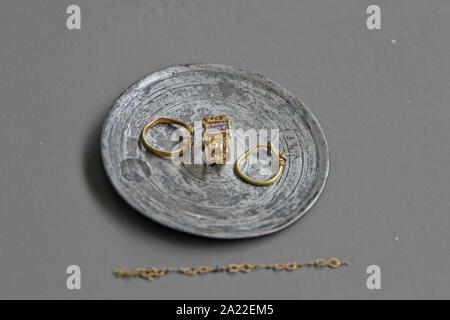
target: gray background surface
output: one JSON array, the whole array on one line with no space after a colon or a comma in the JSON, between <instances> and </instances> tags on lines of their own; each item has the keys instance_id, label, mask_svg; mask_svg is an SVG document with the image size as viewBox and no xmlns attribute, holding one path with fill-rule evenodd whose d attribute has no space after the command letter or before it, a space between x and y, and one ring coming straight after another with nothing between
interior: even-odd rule
<instances>
[{"instance_id":1,"label":"gray background surface","mask_svg":"<svg viewBox=\"0 0 450 320\"><path fill-rule=\"evenodd\" d=\"M302 1L176 1L172 0L132 1L2 1L0 9L0 215L0 298L268 298L298 299L303 298L450 298L450 196L450 172L448 167L450 152L450 1L360 1L356 0ZM305 217L284 231L262 238L234 241L209 240L176 232L152 222L130 208L113 190L104 173L100 156L99 139L102 123L115 98L133 82L158 69L172 65L197 61L228 64L264 74L297 95L316 115L326 134L330 149L330 175L324 192L315 206ZM336 270L301 270L294 273L262 271L231 276L224 274L193 277L170 275L149 283L141 279L119 280L110 274L115 266L190 266L248 261L265 263L296 260L303 261L333 256L349 260L352 267ZM70 291L65 288L66 266L78 264L82 271L82 291ZM81 31L71 31L66 28L66 6L79 3L82 11ZM368 290L366 286L366 267L375 263L381 267L381 290ZM367 30L366 9L369 4L381 5L381 30Z\"/></svg>"}]
</instances>

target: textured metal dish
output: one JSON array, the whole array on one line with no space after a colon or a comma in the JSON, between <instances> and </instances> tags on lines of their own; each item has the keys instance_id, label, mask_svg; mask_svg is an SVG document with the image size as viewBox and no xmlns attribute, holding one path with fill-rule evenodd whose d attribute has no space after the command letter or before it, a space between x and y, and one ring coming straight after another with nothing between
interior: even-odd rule
<instances>
[{"instance_id":1,"label":"textured metal dish","mask_svg":"<svg viewBox=\"0 0 450 320\"><path fill-rule=\"evenodd\" d=\"M228 239L260 236L281 230L300 218L317 200L325 184L329 168L328 148L323 132L313 114L294 96L274 82L260 75L228 66L212 64L192 64L172 67L154 73L132 85L116 100L105 121L101 139L102 156L107 175L117 191L135 209L152 219L171 228L203 236ZM194 126L196 133L201 131L201 118L225 114L232 119L232 129L279 129L279 149L287 155L287 163L281 177L275 184L267 187L256 187L240 180L233 171L233 160L224 165L183 164L160 158L143 148L139 141L140 132L145 124L159 115L179 119ZM151 138L154 145L167 149L173 129L166 124L152 128ZM264 166L243 163L242 168L247 174L258 179L266 179L277 166L276 160ZM249 146L239 135L234 136L242 151Z\"/></svg>"}]
</instances>

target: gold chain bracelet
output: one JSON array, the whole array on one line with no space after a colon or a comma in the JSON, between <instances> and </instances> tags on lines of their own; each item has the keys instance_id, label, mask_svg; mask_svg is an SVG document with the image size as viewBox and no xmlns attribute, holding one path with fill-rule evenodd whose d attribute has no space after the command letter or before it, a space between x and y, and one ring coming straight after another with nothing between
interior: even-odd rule
<instances>
[{"instance_id":1,"label":"gold chain bracelet","mask_svg":"<svg viewBox=\"0 0 450 320\"><path fill-rule=\"evenodd\" d=\"M348 261L341 261L337 258L334 257L327 260L319 258L314 261L306 263L292 262L286 263L264 264L254 264L247 262L239 264L231 264L222 266L218 265L214 267L208 266L169 268L158 268L154 267L148 268L139 268L129 271L124 268L119 266L114 269L113 273L117 278L134 277L140 277L151 281L156 277L160 277L169 273L180 273L186 275L191 275L222 272L227 272L231 274L239 272L247 273L253 270L260 269L270 269L276 271L282 270L291 271L304 267L310 267L319 268L328 267L334 269L343 266L349 266Z\"/></svg>"}]
</instances>

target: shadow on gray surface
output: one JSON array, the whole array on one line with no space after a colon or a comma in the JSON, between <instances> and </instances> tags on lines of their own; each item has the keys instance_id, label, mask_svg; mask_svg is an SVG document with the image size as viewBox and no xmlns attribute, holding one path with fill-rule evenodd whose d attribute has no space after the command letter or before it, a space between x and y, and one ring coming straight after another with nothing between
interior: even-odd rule
<instances>
[{"instance_id":1,"label":"shadow on gray surface","mask_svg":"<svg viewBox=\"0 0 450 320\"><path fill-rule=\"evenodd\" d=\"M189 244L207 247L222 245L239 245L268 238L276 236L276 234L269 235L257 238L241 239L219 239L202 237L172 229L155 222L143 215L127 204L125 200L119 195L110 182L105 172L101 157L100 140L103 123L103 119L100 119L92 129L83 148L82 157L84 174L87 184L95 199L104 207L104 211L108 213L123 226L136 232L141 232L160 239L185 245Z\"/></svg>"}]
</instances>

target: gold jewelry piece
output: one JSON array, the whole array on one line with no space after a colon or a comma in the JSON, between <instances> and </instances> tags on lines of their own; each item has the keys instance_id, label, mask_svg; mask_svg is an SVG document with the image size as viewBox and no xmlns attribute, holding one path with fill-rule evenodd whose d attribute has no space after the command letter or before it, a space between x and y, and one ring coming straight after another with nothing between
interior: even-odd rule
<instances>
[{"instance_id":1,"label":"gold jewelry piece","mask_svg":"<svg viewBox=\"0 0 450 320\"><path fill-rule=\"evenodd\" d=\"M128 271L123 267L116 267L112 273L118 278L133 277L140 277L148 280L152 280L156 277L160 277L169 273L180 273L186 275L192 275L210 273L227 272L231 274L239 272L246 273L258 269L267 269L275 271L285 270L288 271L293 271L299 268L306 267L312 267L319 268L328 267L334 269L343 266L349 266L348 261L341 261L337 258L334 257L327 260L319 258L314 261L306 263L292 262L286 263L264 264L254 264L247 262L239 264L231 264L222 266L218 265L214 267L208 266L171 268L158 268L154 267L148 268L139 268L129 271Z\"/></svg>"},{"instance_id":2,"label":"gold jewelry piece","mask_svg":"<svg viewBox=\"0 0 450 320\"><path fill-rule=\"evenodd\" d=\"M224 115L221 116L204 118L202 122L203 132L203 145L205 158L205 162L209 164L217 163L220 164L226 163L230 157L229 148L230 150L231 128L231 119Z\"/></svg>"},{"instance_id":3,"label":"gold jewelry piece","mask_svg":"<svg viewBox=\"0 0 450 320\"><path fill-rule=\"evenodd\" d=\"M267 186L274 183L281 175L282 172L285 165L286 159L287 161L285 154L282 152L277 153L274 149L270 141L267 145L258 144L248 150L238 158L235 164L235 170L238 176L243 180L248 183L252 184L256 186ZM277 158L279 163L278 170L271 178L264 180L260 180L254 179L248 176L241 171L240 166L240 162L245 158L249 156L251 152L260 147L266 147L270 152L274 152Z\"/></svg>"},{"instance_id":4,"label":"gold jewelry piece","mask_svg":"<svg viewBox=\"0 0 450 320\"><path fill-rule=\"evenodd\" d=\"M188 124L180 120L170 118L161 116L160 116L145 125L141 132L141 136L140 137L143 144L147 149L153 152L157 155L164 158L173 156L177 154L181 156L187 147L189 138L192 146L193 142L192 138L194 133L193 128ZM159 124L176 124L185 127L187 130L189 137L184 137L183 141L183 145L180 149L173 151L167 151L155 148L147 141L146 136L147 130Z\"/></svg>"}]
</instances>

